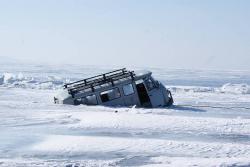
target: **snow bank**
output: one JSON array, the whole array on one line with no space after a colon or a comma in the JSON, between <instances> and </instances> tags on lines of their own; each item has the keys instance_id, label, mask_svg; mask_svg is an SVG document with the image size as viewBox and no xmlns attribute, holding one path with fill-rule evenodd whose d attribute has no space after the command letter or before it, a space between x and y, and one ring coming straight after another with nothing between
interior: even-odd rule
<instances>
[{"instance_id":1,"label":"snow bank","mask_svg":"<svg viewBox=\"0 0 250 167\"><path fill-rule=\"evenodd\" d=\"M221 88L220 91L223 93L227 93L242 94L250 94L250 86L246 84L236 84L226 83L228 84L224 84Z\"/></svg>"},{"instance_id":2,"label":"snow bank","mask_svg":"<svg viewBox=\"0 0 250 167\"><path fill-rule=\"evenodd\" d=\"M188 92L195 93L205 93L203 92L212 93L225 93L242 94L250 94L250 85L246 84L235 84L227 83L220 87L204 87L186 86L170 86L169 88L171 92L180 93L184 93Z\"/></svg>"},{"instance_id":3,"label":"snow bank","mask_svg":"<svg viewBox=\"0 0 250 167\"><path fill-rule=\"evenodd\" d=\"M25 78L23 74L21 73L16 74L10 73L3 73L0 78L0 84L11 84L18 81L22 81L26 79Z\"/></svg>"},{"instance_id":4,"label":"snow bank","mask_svg":"<svg viewBox=\"0 0 250 167\"><path fill-rule=\"evenodd\" d=\"M172 86L168 88L170 89L169 90L172 92L182 93L189 92L215 92L216 88L208 87L203 87L187 86Z\"/></svg>"},{"instance_id":5,"label":"snow bank","mask_svg":"<svg viewBox=\"0 0 250 167\"><path fill-rule=\"evenodd\" d=\"M35 77L31 76L24 76L23 73L14 74L12 73L2 73L4 74L0 74L0 85L4 87L17 87L22 88L41 89L56 89L61 88L64 82L67 82L67 80L61 78L56 76Z\"/></svg>"}]
</instances>

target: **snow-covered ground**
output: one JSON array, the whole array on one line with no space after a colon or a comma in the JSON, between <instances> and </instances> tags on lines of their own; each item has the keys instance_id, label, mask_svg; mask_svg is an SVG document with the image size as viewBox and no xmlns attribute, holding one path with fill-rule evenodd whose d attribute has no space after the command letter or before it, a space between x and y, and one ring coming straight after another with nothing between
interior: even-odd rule
<instances>
[{"instance_id":1,"label":"snow-covered ground","mask_svg":"<svg viewBox=\"0 0 250 167\"><path fill-rule=\"evenodd\" d=\"M53 104L53 97L64 82L68 82L110 70L109 68L88 66L90 67L70 66L14 65L10 63L0 65L0 166L73 166L174 166L250 166L250 73L246 71L177 70L151 68L155 77L161 81L172 91L175 102L175 107L156 109L120 108L112 108L100 106L73 106Z\"/></svg>"}]
</instances>

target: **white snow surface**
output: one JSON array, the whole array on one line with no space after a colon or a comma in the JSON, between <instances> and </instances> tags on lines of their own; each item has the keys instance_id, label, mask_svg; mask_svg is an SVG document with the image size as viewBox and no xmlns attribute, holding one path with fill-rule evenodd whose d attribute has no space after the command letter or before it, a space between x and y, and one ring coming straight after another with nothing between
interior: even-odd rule
<instances>
[{"instance_id":1,"label":"white snow surface","mask_svg":"<svg viewBox=\"0 0 250 167\"><path fill-rule=\"evenodd\" d=\"M85 166L158 166L162 167L169 166L242 166L250 166L250 77L249 72L241 71L213 71L154 69L146 69L153 71L153 75L162 82L172 91L175 102L174 106L170 108L146 109L132 107L116 107L112 108L100 106L74 106L53 104L53 97L65 82L72 81L110 70L108 68L100 67L59 66L53 67L49 66L19 65L3 64L0 68L0 129L1 133L0 140L0 166L26 166L31 167L54 166L76 167Z\"/></svg>"}]
</instances>

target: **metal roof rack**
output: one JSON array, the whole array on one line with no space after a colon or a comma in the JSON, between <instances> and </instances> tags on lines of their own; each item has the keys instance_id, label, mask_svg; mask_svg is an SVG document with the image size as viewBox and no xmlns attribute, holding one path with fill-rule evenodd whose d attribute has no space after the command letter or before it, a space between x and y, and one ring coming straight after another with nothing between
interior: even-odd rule
<instances>
[{"instance_id":1,"label":"metal roof rack","mask_svg":"<svg viewBox=\"0 0 250 167\"><path fill-rule=\"evenodd\" d=\"M126 68L122 68L122 69L115 70L110 72L99 75L81 80L74 82L66 84L64 86L65 89L68 89L69 95L70 93L73 97L77 92L92 88L91 89L93 93L94 92L96 86L100 86L105 84L110 83L114 86L114 81L120 80L121 79L130 77L133 80L135 76L134 71L127 71Z\"/></svg>"}]
</instances>

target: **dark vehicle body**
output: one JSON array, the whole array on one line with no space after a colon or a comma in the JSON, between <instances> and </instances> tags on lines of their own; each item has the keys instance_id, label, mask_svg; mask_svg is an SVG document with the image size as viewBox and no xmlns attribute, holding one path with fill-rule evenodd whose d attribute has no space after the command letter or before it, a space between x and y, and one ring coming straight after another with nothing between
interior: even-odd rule
<instances>
[{"instance_id":1,"label":"dark vehicle body","mask_svg":"<svg viewBox=\"0 0 250 167\"><path fill-rule=\"evenodd\" d=\"M129 71L124 68L89 78L74 82L70 83L64 85L64 89L62 94L60 94L54 98L55 103L60 103L64 104L77 105L81 104L90 105L118 106L133 106L150 108L153 107L160 107L171 106L173 103L173 99L170 91L165 88L165 86L151 76L153 74L149 71L143 72L139 72Z\"/></svg>"}]
</instances>

